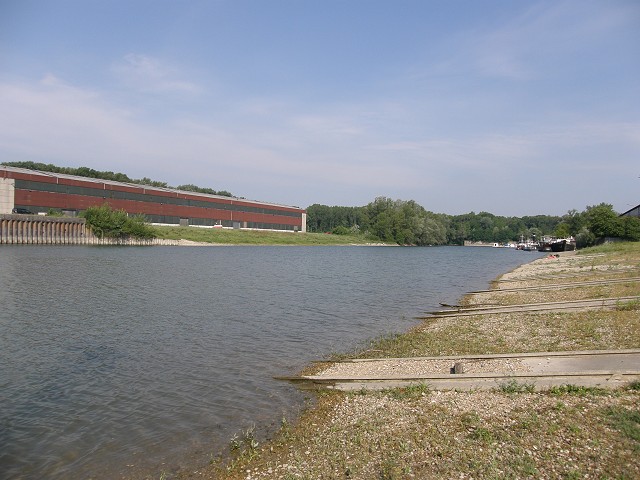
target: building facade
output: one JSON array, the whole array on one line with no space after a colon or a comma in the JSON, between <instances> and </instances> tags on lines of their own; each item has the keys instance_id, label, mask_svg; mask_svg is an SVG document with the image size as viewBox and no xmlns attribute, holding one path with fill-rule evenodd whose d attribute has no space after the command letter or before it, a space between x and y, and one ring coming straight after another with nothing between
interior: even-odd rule
<instances>
[{"instance_id":1,"label":"building facade","mask_svg":"<svg viewBox=\"0 0 640 480\"><path fill-rule=\"evenodd\" d=\"M67 215L74 216L90 207L108 203L113 209L121 209L130 214L142 214L151 224L287 231L306 232L306 211L301 208L235 198L162 188L17 168L0 165L0 214L20 213L43 214L52 209L61 211Z\"/></svg>"}]
</instances>

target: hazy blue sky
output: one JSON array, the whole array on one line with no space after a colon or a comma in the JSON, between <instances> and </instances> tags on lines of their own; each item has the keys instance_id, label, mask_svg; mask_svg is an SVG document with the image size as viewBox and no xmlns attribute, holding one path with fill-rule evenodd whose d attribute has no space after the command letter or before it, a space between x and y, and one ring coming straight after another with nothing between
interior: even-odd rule
<instances>
[{"instance_id":1,"label":"hazy blue sky","mask_svg":"<svg viewBox=\"0 0 640 480\"><path fill-rule=\"evenodd\" d=\"M640 202L640 1L398 0L192 0L0 0L0 162L25 160L124 172L134 178L149 177L174 185L192 183L255 199L305 207L314 203L355 206L367 204L378 196L414 200L433 212L453 214L486 211L501 215L560 214L606 201L621 213Z\"/></svg>"}]
</instances>

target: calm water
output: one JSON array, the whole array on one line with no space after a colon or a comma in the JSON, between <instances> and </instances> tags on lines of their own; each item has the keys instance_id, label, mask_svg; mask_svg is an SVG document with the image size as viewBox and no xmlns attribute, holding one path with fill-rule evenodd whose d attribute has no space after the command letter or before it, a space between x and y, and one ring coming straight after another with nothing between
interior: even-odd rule
<instances>
[{"instance_id":1,"label":"calm water","mask_svg":"<svg viewBox=\"0 0 640 480\"><path fill-rule=\"evenodd\" d=\"M414 316L438 308L439 302L452 303L468 290L486 288L492 279L537 255L508 249L448 247L428 248L346 247L152 247L148 248L0 246L0 478L104 478L170 471L182 465L206 463L212 453L225 449L232 434L252 426L269 427L302 403L302 394L287 383L272 380L272 376L292 374L310 360L318 359L333 351L348 351L369 338L395 331L401 331L416 323Z\"/></svg>"}]
</instances>

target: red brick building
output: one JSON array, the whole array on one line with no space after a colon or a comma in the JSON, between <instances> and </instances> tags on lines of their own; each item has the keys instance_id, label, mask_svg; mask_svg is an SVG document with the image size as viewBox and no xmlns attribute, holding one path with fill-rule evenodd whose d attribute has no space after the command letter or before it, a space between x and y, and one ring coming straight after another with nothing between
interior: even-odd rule
<instances>
[{"instance_id":1,"label":"red brick building","mask_svg":"<svg viewBox=\"0 0 640 480\"><path fill-rule=\"evenodd\" d=\"M0 214L21 213L45 213L52 209L63 211L67 215L74 216L91 206L107 203L114 209L121 209L131 214L142 214L152 224L185 225L197 226L292 231L306 232L306 211L297 207L287 206L230 197L213 195L75 176L10 167L0 165Z\"/></svg>"}]
</instances>

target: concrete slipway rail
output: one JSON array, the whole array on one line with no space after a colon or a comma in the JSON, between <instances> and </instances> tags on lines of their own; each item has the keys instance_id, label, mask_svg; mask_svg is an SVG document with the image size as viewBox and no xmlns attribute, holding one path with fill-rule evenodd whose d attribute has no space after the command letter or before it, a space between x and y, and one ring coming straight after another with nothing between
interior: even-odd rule
<instances>
[{"instance_id":1,"label":"concrete slipway rail","mask_svg":"<svg viewBox=\"0 0 640 480\"><path fill-rule=\"evenodd\" d=\"M508 313L521 312L553 312L598 309L608 308L609 309L614 309L622 303L627 302L640 301L640 296L627 296L623 297L577 300L569 301L536 303L516 305L500 306L460 307L447 310L432 312L430 316L437 316L441 317L448 316L464 316ZM430 318L428 316L419 318Z\"/></svg>"},{"instance_id":2,"label":"concrete slipway rail","mask_svg":"<svg viewBox=\"0 0 640 480\"><path fill-rule=\"evenodd\" d=\"M530 385L539 390L562 385L592 386L615 388L634 380L640 380L640 349L568 352L546 352L515 354L401 358L365 359L338 362L331 368L318 375L280 378L295 383L303 389L327 388L348 391L385 389L424 384L435 390L472 390L497 388L510 381ZM366 374L362 374L362 366L366 363ZM351 371L349 364L358 366Z\"/></svg>"}]
</instances>

